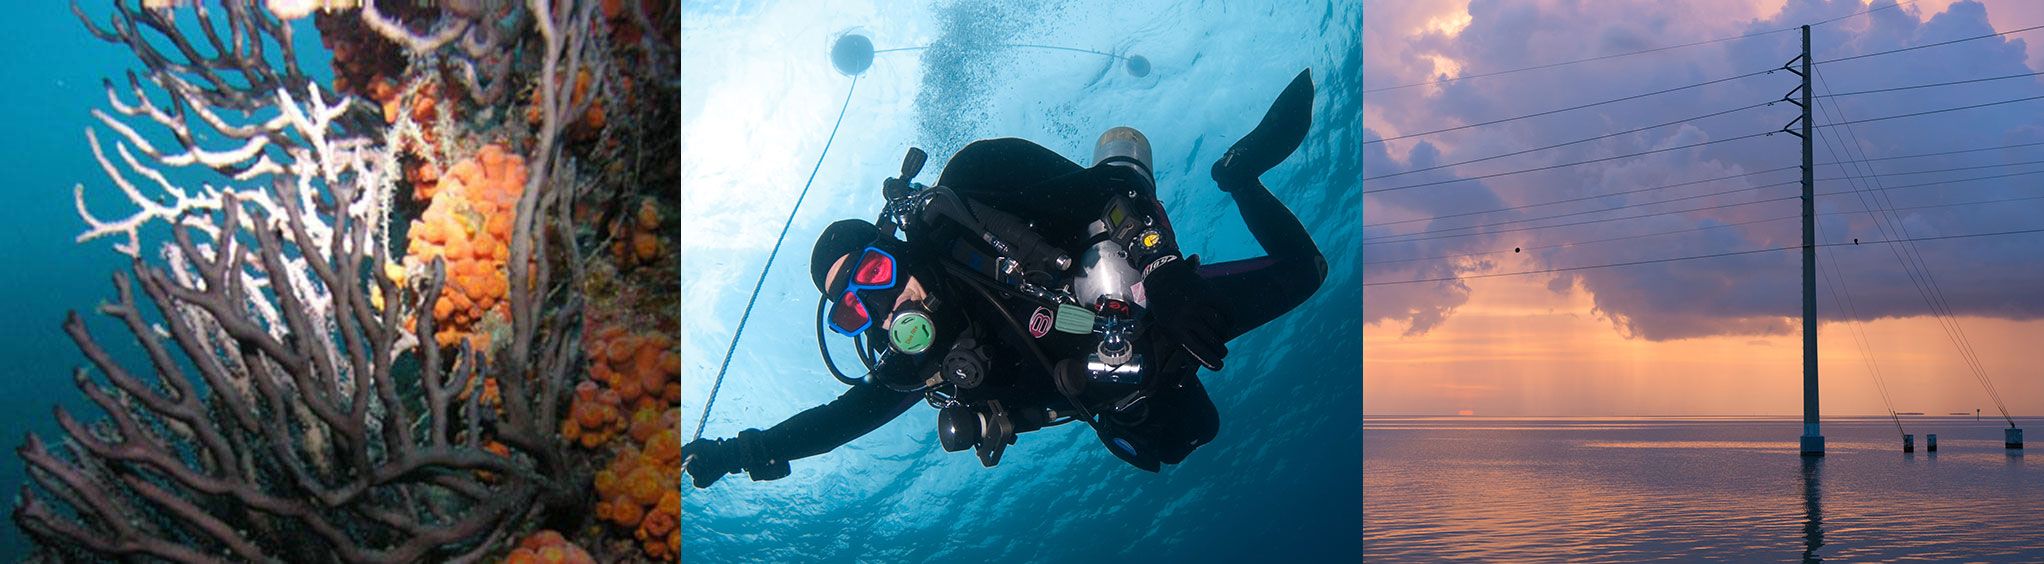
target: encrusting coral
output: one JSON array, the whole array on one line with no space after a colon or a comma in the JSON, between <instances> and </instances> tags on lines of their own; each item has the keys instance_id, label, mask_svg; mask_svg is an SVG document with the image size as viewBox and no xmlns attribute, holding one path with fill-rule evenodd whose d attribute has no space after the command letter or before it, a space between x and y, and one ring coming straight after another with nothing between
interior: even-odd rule
<instances>
[{"instance_id":1,"label":"encrusting coral","mask_svg":"<svg viewBox=\"0 0 2044 564\"><path fill-rule=\"evenodd\" d=\"M143 363L115 356L75 313L63 326L95 370L78 369L72 381L105 417L86 421L58 408L63 434L51 442L30 434L18 451L30 471L12 516L45 561L580 562L676 559L679 551L678 322L678 263L672 252L676 138L678 22L674 0L450 0L443 2L222 0L166 5L157 0L114 0L106 23L75 9L96 38L131 49L143 67L124 85L106 83L111 107L86 134L94 156L130 212L102 217L77 188L82 243L105 239L133 260L133 275L114 277L115 299L99 308L139 343ZM300 57L291 19L308 16L331 54L332 84L323 84ZM144 227L168 224L168 242Z\"/></svg>"}]
</instances>

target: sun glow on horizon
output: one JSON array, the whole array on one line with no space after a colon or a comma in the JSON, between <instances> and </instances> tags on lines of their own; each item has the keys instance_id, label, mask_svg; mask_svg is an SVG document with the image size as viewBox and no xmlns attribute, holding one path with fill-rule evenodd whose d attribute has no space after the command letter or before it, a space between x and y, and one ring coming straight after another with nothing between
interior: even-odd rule
<instances>
[{"instance_id":1,"label":"sun glow on horizon","mask_svg":"<svg viewBox=\"0 0 2044 564\"><path fill-rule=\"evenodd\" d=\"M1626 336L1608 320L1595 313L1591 295L1579 289L1563 296L1547 290L1544 278L1518 277L1468 281L1472 297L1443 324L1422 335L1404 336L1405 323L1379 323L1364 326L1364 412L1513 415L1785 415L1801 413L1801 335L1729 335L1655 342ZM1897 411L1934 413L1994 409L1935 320L1921 317L1860 323ZM2027 359L2033 335L2044 333L2044 321L1961 318L1987 371L2012 412L2022 415L2044 411L2044 383ZM1850 415L1887 413L1861 350L1842 322L1820 325L1820 376L1825 414Z\"/></svg>"}]
</instances>

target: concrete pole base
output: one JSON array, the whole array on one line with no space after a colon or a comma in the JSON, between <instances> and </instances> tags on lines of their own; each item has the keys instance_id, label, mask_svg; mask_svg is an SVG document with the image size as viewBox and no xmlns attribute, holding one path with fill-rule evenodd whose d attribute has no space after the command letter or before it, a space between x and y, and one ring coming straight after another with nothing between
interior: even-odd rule
<instances>
[{"instance_id":1,"label":"concrete pole base","mask_svg":"<svg viewBox=\"0 0 2044 564\"><path fill-rule=\"evenodd\" d=\"M1937 452L1937 434L1926 434L1926 450L1930 452Z\"/></svg>"},{"instance_id":2,"label":"concrete pole base","mask_svg":"<svg viewBox=\"0 0 2044 564\"><path fill-rule=\"evenodd\" d=\"M1819 435L1804 435L1800 437L1800 451L1802 456L1824 456L1825 450L1825 441L1823 436Z\"/></svg>"},{"instance_id":3,"label":"concrete pole base","mask_svg":"<svg viewBox=\"0 0 2044 564\"><path fill-rule=\"evenodd\" d=\"M2018 428L2009 428L2004 430L2005 434L2005 448L2010 449L2023 449L2023 436L2022 429Z\"/></svg>"},{"instance_id":4,"label":"concrete pole base","mask_svg":"<svg viewBox=\"0 0 2044 564\"><path fill-rule=\"evenodd\" d=\"M1912 453L1915 451L1914 434L1905 434L1902 436L1903 440L1903 453Z\"/></svg>"}]
</instances>

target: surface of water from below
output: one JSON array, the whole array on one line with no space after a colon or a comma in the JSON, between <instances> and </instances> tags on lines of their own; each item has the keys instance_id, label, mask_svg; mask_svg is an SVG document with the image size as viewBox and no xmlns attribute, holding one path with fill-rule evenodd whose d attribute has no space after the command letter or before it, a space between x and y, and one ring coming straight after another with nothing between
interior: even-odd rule
<instances>
[{"instance_id":1,"label":"surface of water from below","mask_svg":"<svg viewBox=\"0 0 2044 564\"><path fill-rule=\"evenodd\" d=\"M1906 418L1901 424L1915 436L1917 452L1905 455L1895 423L1886 419L1825 420L1828 457L1806 459L1797 455L1800 420L1783 418L1599 419L1371 418L1364 423L1364 556L1371 561L1430 561L1442 559L1608 561L1616 560L1863 561L1902 559L2044 562L2044 454L2004 449L2002 421L1952 417ZM2018 418L2016 424L2035 437L2044 420ZM1927 433L1937 433L1939 452L1925 452Z\"/></svg>"}]
</instances>

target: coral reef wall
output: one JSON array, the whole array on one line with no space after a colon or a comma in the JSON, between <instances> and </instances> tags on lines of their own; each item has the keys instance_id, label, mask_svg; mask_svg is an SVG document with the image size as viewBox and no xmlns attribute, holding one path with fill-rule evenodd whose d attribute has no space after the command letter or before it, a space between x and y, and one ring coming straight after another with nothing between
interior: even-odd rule
<instances>
[{"instance_id":1,"label":"coral reef wall","mask_svg":"<svg viewBox=\"0 0 2044 564\"><path fill-rule=\"evenodd\" d=\"M73 8L93 37L131 50L137 69L106 84L107 108L96 112L85 139L106 177L76 186L81 245L127 254L133 269L113 276L113 298L95 309L125 331L96 335L75 312L62 327L89 362L70 377L101 414L54 410L61 436L28 436L17 451L30 470L12 516L45 560L396 562L461 560L576 561L672 560L678 551L677 300L678 7L674 0L204 1L114 0L106 18ZM307 69L294 35L317 32L332 71ZM118 355L108 338L134 342L140 357Z\"/></svg>"}]
</instances>

